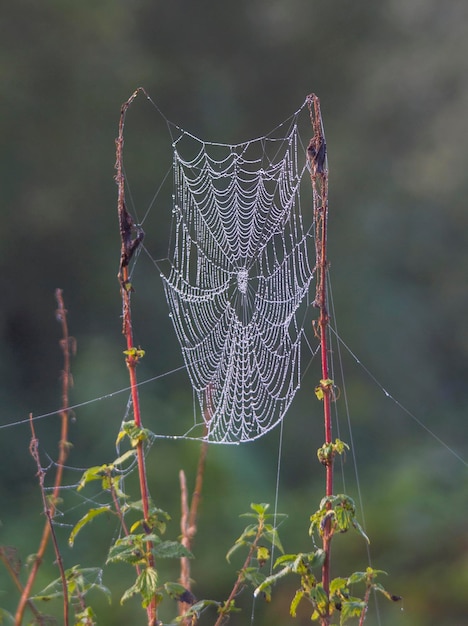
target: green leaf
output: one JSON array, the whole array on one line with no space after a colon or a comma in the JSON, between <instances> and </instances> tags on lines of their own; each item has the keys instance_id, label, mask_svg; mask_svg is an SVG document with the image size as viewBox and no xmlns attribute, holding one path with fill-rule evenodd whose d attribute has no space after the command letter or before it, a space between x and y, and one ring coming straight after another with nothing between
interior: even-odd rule
<instances>
[{"instance_id":1,"label":"green leaf","mask_svg":"<svg viewBox=\"0 0 468 626\"><path fill-rule=\"evenodd\" d=\"M321 583L319 583L311 590L310 595L316 606L318 610L322 615L326 613L326 609L328 604L328 597Z\"/></svg>"},{"instance_id":2,"label":"green leaf","mask_svg":"<svg viewBox=\"0 0 468 626\"><path fill-rule=\"evenodd\" d=\"M343 591L343 590L347 588L348 583L347 579L341 578L334 578L330 583L330 593L334 594L335 593L339 593Z\"/></svg>"},{"instance_id":3,"label":"green leaf","mask_svg":"<svg viewBox=\"0 0 468 626\"><path fill-rule=\"evenodd\" d=\"M164 584L164 588L167 594L172 598L177 600L188 590L182 584L173 582L168 582Z\"/></svg>"},{"instance_id":4,"label":"green leaf","mask_svg":"<svg viewBox=\"0 0 468 626\"><path fill-rule=\"evenodd\" d=\"M263 566L270 558L270 551L267 547L263 546L258 546L257 551L256 558L259 565L259 566Z\"/></svg>"},{"instance_id":5,"label":"green leaf","mask_svg":"<svg viewBox=\"0 0 468 626\"><path fill-rule=\"evenodd\" d=\"M266 503L256 504L251 502L250 507L251 509L259 515L257 516L264 516L267 510L269 509L270 505Z\"/></svg>"},{"instance_id":6,"label":"green leaf","mask_svg":"<svg viewBox=\"0 0 468 626\"><path fill-rule=\"evenodd\" d=\"M89 626L96 624L96 616L92 608L86 605L85 609L79 612L75 613L75 621L74 626L78 626L81 624Z\"/></svg>"},{"instance_id":7,"label":"green leaf","mask_svg":"<svg viewBox=\"0 0 468 626\"><path fill-rule=\"evenodd\" d=\"M111 466L104 464L103 465L90 467L84 472L77 488L78 491L80 491L84 488L87 483L97 480L103 480L111 471Z\"/></svg>"},{"instance_id":8,"label":"green leaf","mask_svg":"<svg viewBox=\"0 0 468 626\"><path fill-rule=\"evenodd\" d=\"M244 542L240 542L238 539L235 544L231 547L226 555L226 559L230 564L230 560L233 554L240 548L247 544Z\"/></svg>"},{"instance_id":9,"label":"green leaf","mask_svg":"<svg viewBox=\"0 0 468 626\"><path fill-rule=\"evenodd\" d=\"M347 620L355 617L359 618L366 607L366 603L359 600L354 599L352 600L345 600L342 602L340 620L340 626L344 624Z\"/></svg>"},{"instance_id":10,"label":"green leaf","mask_svg":"<svg viewBox=\"0 0 468 626\"><path fill-rule=\"evenodd\" d=\"M137 580L142 598L142 603L143 609L147 607L157 593L157 589L158 577L156 569L152 567L148 567L142 571Z\"/></svg>"},{"instance_id":11,"label":"green leaf","mask_svg":"<svg viewBox=\"0 0 468 626\"><path fill-rule=\"evenodd\" d=\"M368 566L365 572L361 571L351 574L348 580L348 584L354 584L364 582L367 584L373 584L373 580L379 575L384 574L382 575L387 575L386 571L380 570L376 570Z\"/></svg>"},{"instance_id":12,"label":"green leaf","mask_svg":"<svg viewBox=\"0 0 468 626\"><path fill-rule=\"evenodd\" d=\"M140 594L142 598L142 604L143 608L146 608L157 594L157 583L158 579L157 572L153 567L147 567L139 574L134 585L127 589L122 596L120 602L121 605L136 594Z\"/></svg>"},{"instance_id":13,"label":"green leaf","mask_svg":"<svg viewBox=\"0 0 468 626\"><path fill-rule=\"evenodd\" d=\"M335 518L337 526L339 532L346 532L350 528L351 522L351 517L350 512L340 506L335 509L334 514L335 512Z\"/></svg>"},{"instance_id":14,"label":"green leaf","mask_svg":"<svg viewBox=\"0 0 468 626\"><path fill-rule=\"evenodd\" d=\"M301 561L306 562L309 567L321 566L325 558L325 554L323 549L319 548L313 552L309 553L289 554L278 557L275 562L274 567L275 568L281 565L291 565L292 571L296 571Z\"/></svg>"},{"instance_id":15,"label":"green leaf","mask_svg":"<svg viewBox=\"0 0 468 626\"><path fill-rule=\"evenodd\" d=\"M284 554L282 555L276 559L274 566L275 568L279 566L279 565L288 564L293 564L297 557L297 554Z\"/></svg>"},{"instance_id":16,"label":"green leaf","mask_svg":"<svg viewBox=\"0 0 468 626\"><path fill-rule=\"evenodd\" d=\"M255 587L260 586L267 577L262 573L255 567L250 567L243 570L244 579L249 582Z\"/></svg>"},{"instance_id":17,"label":"green leaf","mask_svg":"<svg viewBox=\"0 0 468 626\"><path fill-rule=\"evenodd\" d=\"M230 563L230 559L233 553L243 546L247 545L251 545L252 542L248 540L257 535L257 525L250 525L245 528L240 537L236 540L235 544L231 547L226 555L226 560Z\"/></svg>"},{"instance_id":18,"label":"green leaf","mask_svg":"<svg viewBox=\"0 0 468 626\"><path fill-rule=\"evenodd\" d=\"M290 614L292 617L296 617L297 609L298 606L301 600L303 599L304 595L304 591L302 590L297 590L293 599L290 605Z\"/></svg>"},{"instance_id":19,"label":"green leaf","mask_svg":"<svg viewBox=\"0 0 468 626\"><path fill-rule=\"evenodd\" d=\"M358 532L364 538L368 544L370 544L370 540L364 530L359 523L354 517L352 521L353 526Z\"/></svg>"},{"instance_id":20,"label":"green leaf","mask_svg":"<svg viewBox=\"0 0 468 626\"><path fill-rule=\"evenodd\" d=\"M139 593L139 591L137 583L135 583L125 591L120 600L120 604L123 605L126 601L130 599L135 595Z\"/></svg>"},{"instance_id":21,"label":"green leaf","mask_svg":"<svg viewBox=\"0 0 468 626\"><path fill-rule=\"evenodd\" d=\"M0 608L0 624L8 626L9 625L13 626L15 622L14 617L9 612L2 608Z\"/></svg>"},{"instance_id":22,"label":"green leaf","mask_svg":"<svg viewBox=\"0 0 468 626\"><path fill-rule=\"evenodd\" d=\"M123 424L117 438L116 443L119 444L125 437L129 438L131 446L134 448L141 442L148 440L152 434L148 429L143 428L136 426L134 419Z\"/></svg>"},{"instance_id":23,"label":"green leaf","mask_svg":"<svg viewBox=\"0 0 468 626\"><path fill-rule=\"evenodd\" d=\"M193 558L193 554L186 548L180 543L176 541L167 541L161 542L161 541L154 546L152 551L155 558L180 558L182 557Z\"/></svg>"},{"instance_id":24,"label":"green leaf","mask_svg":"<svg viewBox=\"0 0 468 626\"><path fill-rule=\"evenodd\" d=\"M258 597L262 593L269 594L271 588L279 579L284 577L291 573L291 567L286 567L281 570L275 574L269 576L265 578L263 582L254 590L254 597Z\"/></svg>"},{"instance_id":25,"label":"green leaf","mask_svg":"<svg viewBox=\"0 0 468 626\"><path fill-rule=\"evenodd\" d=\"M397 595L391 594L379 583L375 583L371 585L373 589L382 593L385 597L391 601L396 602L401 601L402 597Z\"/></svg>"},{"instance_id":26,"label":"green leaf","mask_svg":"<svg viewBox=\"0 0 468 626\"><path fill-rule=\"evenodd\" d=\"M98 508L94 509L91 509L77 522L72 531L69 537L68 542L70 547L73 547L75 539L77 535L84 526L90 522L96 517L104 513L112 513L112 510L107 506Z\"/></svg>"},{"instance_id":27,"label":"green leaf","mask_svg":"<svg viewBox=\"0 0 468 626\"><path fill-rule=\"evenodd\" d=\"M132 525L130 532L134 532L134 530L140 526L144 527L148 527L152 530L157 530L160 534L164 534L166 527L166 522L171 519L170 515L165 511L159 508L152 506L149 512L149 518L145 521L143 517ZM128 503L128 509L140 512L143 516L143 505L141 500Z\"/></svg>"},{"instance_id":28,"label":"green leaf","mask_svg":"<svg viewBox=\"0 0 468 626\"><path fill-rule=\"evenodd\" d=\"M132 534L116 540L116 542L110 548L106 564L118 562L124 562L133 565L146 563L146 551L147 547L144 544L145 535L141 534L138 535ZM155 538L160 541L158 537Z\"/></svg>"},{"instance_id":29,"label":"green leaf","mask_svg":"<svg viewBox=\"0 0 468 626\"><path fill-rule=\"evenodd\" d=\"M182 622L187 618L195 617L198 618L200 613L207 608L213 606L217 607L219 609L221 606L220 602L212 600L201 600L192 605L183 615L175 619L176 623Z\"/></svg>"},{"instance_id":30,"label":"green leaf","mask_svg":"<svg viewBox=\"0 0 468 626\"><path fill-rule=\"evenodd\" d=\"M71 597L81 598L87 594L90 590L96 590L104 594L110 603L111 599L111 593L109 589L101 584L102 570L99 568L82 568L78 565L76 565L65 571L65 575L67 583L67 590ZM56 578L31 599L38 601L49 601L56 598L63 597L63 584L61 578Z\"/></svg>"},{"instance_id":31,"label":"green leaf","mask_svg":"<svg viewBox=\"0 0 468 626\"><path fill-rule=\"evenodd\" d=\"M270 526L271 525L266 525L263 535L265 539L269 541L273 546L280 550L281 553L285 553L278 534L277 529Z\"/></svg>"},{"instance_id":32,"label":"green leaf","mask_svg":"<svg viewBox=\"0 0 468 626\"><path fill-rule=\"evenodd\" d=\"M136 451L132 449L127 451L122 455L117 458L113 463L113 466L120 466L124 463L130 458L134 459L136 456Z\"/></svg>"},{"instance_id":33,"label":"green leaf","mask_svg":"<svg viewBox=\"0 0 468 626\"><path fill-rule=\"evenodd\" d=\"M348 577L348 583L349 585L359 583L367 580L367 574L366 572L358 571L359 572L355 572Z\"/></svg>"}]
</instances>

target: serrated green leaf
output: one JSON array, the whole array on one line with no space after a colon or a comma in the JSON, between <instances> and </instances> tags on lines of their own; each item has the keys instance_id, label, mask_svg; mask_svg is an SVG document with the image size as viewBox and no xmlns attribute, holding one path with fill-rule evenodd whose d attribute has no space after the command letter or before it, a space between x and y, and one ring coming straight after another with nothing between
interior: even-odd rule
<instances>
[{"instance_id":1,"label":"serrated green leaf","mask_svg":"<svg viewBox=\"0 0 468 626\"><path fill-rule=\"evenodd\" d=\"M142 571L137 580L137 583L139 587L139 591L142 597L142 604L143 608L147 608L147 607L157 593L157 589L158 577L156 569L152 567L147 567Z\"/></svg>"},{"instance_id":2,"label":"serrated green leaf","mask_svg":"<svg viewBox=\"0 0 468 626\"><path fill-rule=\"evenodd\" d=\"M336 523L338 528L339 532L345 532L350 529L351 521L351 517L350 512L346 510L342 507L338 506L334 511Z\"/></svg>"},{"instance_id":3,"label":"serrated green leaf","mask_svg":"<svg viewBox=\"0 0 468 626\"><path fill-rule=\"evenodd\" d=\"M133 565L145 562L145 557L146 547L143 542L145 535L136 535L132 534L116 540L116 541L110 548L106 562L106 564L118 562L125 562Z\"/></svg>"},{"instance_id":4,"label":"serrated green leaf","mask_svg":"<svg viewBox=\"0 0 468 626\"><path fill-rule=\"evenodd\" d=\"M126 601L130 599L135 595L139 593L139 589L138 588L137 583L135 583L125 591L120 600L120 604L123 605Z\"/></svg>"},{"instance_id":5,"label":"serrated green leaf","mask_svg":"<svg viewBox=\"0 0 468 626\"><path fill-rule=\"evenodd\" d=\"M121 598L120 603L121 605L136 594L142 595L142 607L146 608L158 593L157 585L158 579L157 571L152 567L147 567L142 571L141 571L133 585L125 591Z\"/></svg>"},{"instance_id":6,"label":"serrated green leaf","mask_svg":"<svg viewBox=\"0 0 468 626\"><path fill-rule=\"evenodd\" d=\"M70 547L73 547L75 539L77 535L84 526L90 522L96 517L104 513L112 513L112 510L107 506L103 507L88 510L88 511L75 525L69 537L68 542Z\"/></svg>"},{"instance_id":7,"label":"serrated green leaf","mask_svg":"<svg viewBox=\"0 0 468 626\"><path fill-rule=\"evenodd\" d=\"M180 543L176 541L161 541L156 545L154 546L152 552L155 558L159 559L162 558L179 558L184 557L189 558L193 558L193 554L186 548Z\"/></svg>"}]
</instances>

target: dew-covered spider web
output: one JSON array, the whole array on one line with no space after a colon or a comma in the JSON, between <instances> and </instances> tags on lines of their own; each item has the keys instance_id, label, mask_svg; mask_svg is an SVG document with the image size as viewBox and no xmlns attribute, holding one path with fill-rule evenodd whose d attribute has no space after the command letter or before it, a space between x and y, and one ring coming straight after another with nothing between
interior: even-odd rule
<instances>
[{"instance_id":1,"label":"dew-covered spider web","mask_svg":"<svg viewBox=\"0 0 468 626\"><path fill-rule=\"evenodd\" d=\"M274 134L236 145L205 143L183 132L173 145L173 228L169 270L161 274L173 324L205 425L204 438L220 442L241 442L258 438L268 432L283 418L300 384L301 374L301 342L303 338L303 315L300 311L314 273L312 211L310 200L306 208L308 219L304 216L301 201L301 182L307 170L305 150L299 138L297 119L301 109L294 116L281 136ZM184 151L184 143L190 140L190 157Z\"/></svg>"}]
</instances>

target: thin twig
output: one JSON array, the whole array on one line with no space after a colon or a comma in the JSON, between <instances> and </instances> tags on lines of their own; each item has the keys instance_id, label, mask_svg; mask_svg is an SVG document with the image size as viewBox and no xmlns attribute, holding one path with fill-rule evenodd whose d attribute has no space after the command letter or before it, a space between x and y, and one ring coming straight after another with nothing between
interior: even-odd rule
<instances>
[{"instance_id":1,"label":"thin twig","mask_svg":"<svg viewBox=\"0 0 468 626\"><path fill-rule=\"evenodd\" d=\"M358 626L364 626L364 624L366 617L369 604L369 600L372 587L369 584L366 589L365 595L364 598L364 609L362 610Z\"/></svg>"},{"instance_id":2,"label":"thin twig","mask_svg":"<svg viewBox=\"0 0 468 626\"><path fill-rule=\"evenodd\" d=\"M238 576L229 596L220 610L219 615L214 626L220 626L227 617L231 608L232 603L239 592L245 580L245 572L250 565L259 542L263 534L264 528L264 522L260 520L255 538L250 547L248 554L242 567L239 571Z\"/></svg>"},{"instance_id":3,"label":"thin twig","mask_svg":"<svg viewBox=\"0 0 468 626\"><path fill-rule=\"evenodd\" d=\"M201 445L200 453L198 463L195 485L189 509L185 474L182 469L179 473L179 477L181 492L181 528L182 536L181 543L190 551L192 547L192 542L197 530L197 525L198 509L201 498L204 476L208 446L206 438ZM186 557L181 557L181 569L180 582L185 588L189 592L188 597L192 599L191 589L190 566L190 560ZM211 403L211 385L209 385L207 395L207 405L205 415L205 437L208 433L208 424L211 419L213 411ZM189 608L190 604L186 602L180 602L179 607L179 615L183 615ZM196 622L192 619L185 622L187 626L192 626Z\"/></svg>"},{"instance_id":4,"label":"thin twig","mask_svg":"<svg viewBox=\"0 0 468 626\"><path fill-rule=\"evenodd\" d=\"M63 604L64 626L69 626L69 613L68 590L67 582L62 559L54 529L53 524L53 512L55 508L54 504L49 504L45 492L44 480L45 478L45 472L40 463L39 450L39 442L36 436L34 428L34 422L30 413L30 425L32 436L29 449L32 457L35 461L38 470L37 475L39 479L40 488L43 504L43 509L46 516L54 549L62 583L63 597Z\"/></svg>"},{"instance_id":5,"label":"thin twig","mask_svg":"<svg viewBox=\"0 0 468 626\"><path fill-rule=\"evenodd\" d=\"M60 342L64 362L61 376L62 386L62 407L60 412L61 426L61 434L59 444L59 455L56 465L57 469L55 477L52 495L49 501L48 508L51 518L53 518L62 482L64 464L68 456L70 446L68 440L69 414L69 391L72 384L71 367L70 369L71 354L75 355L76 345L74 338L70 336L68 331L67 314L64 304L62 290L56 289L55 295L57 303L56 318L61 323L62 331L62 338ZM51 531L51 524L46 520L39 546L25 586L18 604L15 617L15 626L19 626L22 622L25 608L47 547Z\"/></svg>"},{"instance_id":6,"label":"thin twig","mask_svg":"<svg viewBox=\"0 0 468 626\"><path fill-rule=\"evenodd\" d=\"M133 341L131 306L131 293L133 289L129 279L129 264L133 255L143 240L144 234L142 229L136 226L126 207L125 198L125 180L123 169L124 128L126 115L128 109L139 93L147 93L140 87L132 95L121 107L118 136L116 140L116 147L115 180L118 186L118 202L117 206L121 241L121 251L118 277L121 290L123 317L123 326L122 331L126 339L126 363L129 374L133 411L135 424L138 428L142 428L142 424L136 372L136 368L143 352L135 347ZM149 533L150 501L144 454L144 441L139 441L136 447L140 490L142 501L144 521ZM155 597L147 608L148 626L157 626L157 603ZM153 546L152 542L147 542L147 567L154 567Z\"/></svg>"},{"instance_id":7,"label":"thin twig","mask_svg":"<svg viewBox=\"0 0 468 626\"><path fill-rule=\"evenodd\" d=\"M0 547L0 559L3 563L11 579L15 585L18 590L21 595L24 590L24 588L19 578L17 570L13 563L13 560L4 547ZM34 615L35 619L38 624L42 623L43 621L41 614L32 601L28 597L26 604L31 611Z\"/></svg>"},{"instance_id":8,"label":"thin twig","mask_svg":"<svg viewBox=\"0 0 468 626\"><path fill-rule=\"evenodd\" d=\"M327 305L327 274L328 270L327 249L328 189L328 174L326 145L320 108L319 98L313 94L308 97L308 103L314 135L310 141L307 152L313 193L314 216L315 224L316 268L317 275L316 294L314 304L319 310L319 318L316 324L316 332L320 340L322 380L320 385L323 396L325 439L325 444L332 444L331 402L333 398L333 391L331 382L329 378L328 351L328 334L329 317ZM323 548L325 557L322 569L322 583L325 593L329 598L330 582L330 565L332 533L329 520L325 526L323 536ZM326 463L326 496L331 496L333 492L333 470L334 462L332 453ZM321 625L325 626L331 622L327 611L327 615L322 618Z\"/></svg>"}]
</instances>

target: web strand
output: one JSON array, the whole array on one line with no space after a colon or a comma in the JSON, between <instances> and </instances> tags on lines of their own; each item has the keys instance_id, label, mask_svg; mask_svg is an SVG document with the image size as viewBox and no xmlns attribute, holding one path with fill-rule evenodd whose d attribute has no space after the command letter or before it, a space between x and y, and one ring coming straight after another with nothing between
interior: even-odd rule
<instances>
[{"instance_id":1,"label":"web strand","mask_svg":"<svg viewBox=\"0 0 468 626\"><path fill-rule=\"evenodd\" d=\"M287 136L279 139L268 136L254 141L233 145L203 143L187 134L174 143L173 241L168 272L161 274L172 320L207 429L207 440L230 443L256 439L272 429L283 418L300 384L300 355L303 332L297 312L308 291L314 273L310 250L311 226L305 227L300 202L300 185L306 166L305 156L298 158L298 128L294 121ZM187 138L192 139L192 158L183 158L180 147Z\"/></svg>"}]
</instances>

